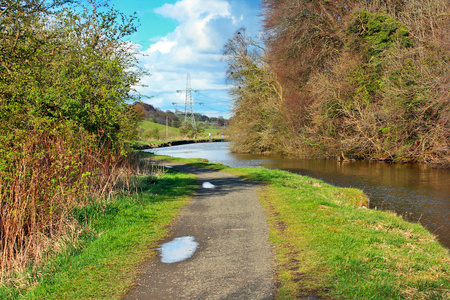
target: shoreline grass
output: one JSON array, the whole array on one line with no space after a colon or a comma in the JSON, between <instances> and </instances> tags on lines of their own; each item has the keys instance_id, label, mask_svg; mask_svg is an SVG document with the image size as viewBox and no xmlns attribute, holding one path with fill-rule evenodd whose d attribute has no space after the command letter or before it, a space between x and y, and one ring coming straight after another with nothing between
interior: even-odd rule
<instances>
[{"instance_id":1,"label":"shoreline grass","mask_svg":"<svg viewBox=\"0 0 450 300\"><path fill-rule=\"evenodd\" d=\"M434 236L418 223L409 223L393 212L364 209L363 194L357 190L332 187L318 180L305 180L295 176L290 181L289 187L281 182L273 183L278 179L290 176L282 173L279 178L274 177L270 179L271 184L260 192L260 198L269 215L269 223L271 227L271 242L275 245L279 267L278 273L281 285L278 294L278 299L288 299L300 296L313 296L318 295L326 299L450 299L450 259L448 250L439 244Z\"/></svg>"}]
</instances>

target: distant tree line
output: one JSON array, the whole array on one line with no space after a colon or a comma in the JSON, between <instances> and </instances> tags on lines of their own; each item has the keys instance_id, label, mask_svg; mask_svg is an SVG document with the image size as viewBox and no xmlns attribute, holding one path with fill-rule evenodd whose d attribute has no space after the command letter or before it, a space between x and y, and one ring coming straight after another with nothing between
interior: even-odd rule
<instances>
[{"instance_id":1,"label":"distant tree line","mask_svg":"<svg viewBox=\"0 0 450 300\"><path fill-rule=\"evenodd\" d=\"M165 125L167 119L169 126L179 128L182 124L184 120L184 112L177 110L173 112L169 110L165 111L155 108L151 105L146 103L140 102L136 102L132 104L133 109L142 120L151 120L155 123ZM227 120L220 116L218 117L210 117L197 113L193 113L196 121L204 122L217 127L222 127L227 125Z\"/></svg>"},{"instance_id":2,"label":"distant tree line","mask_svg":"<svg viewBox=\"0 0 450 300\"><path fill-rule=\"evenodd\" d=\"M302 156L336 157L408 162L426 162L450 165L450 78L449 74L450 46L450 3L446 0L339 0L335 1L279 0L263 0L264 31L261 39L252 38L241 28L225 45L224 54L228 64L227 78L232 86L234 116L230 122L230 134L235 143L235 150L243 152L270 152L294 154Z\"/></svg>"}]
</instances>

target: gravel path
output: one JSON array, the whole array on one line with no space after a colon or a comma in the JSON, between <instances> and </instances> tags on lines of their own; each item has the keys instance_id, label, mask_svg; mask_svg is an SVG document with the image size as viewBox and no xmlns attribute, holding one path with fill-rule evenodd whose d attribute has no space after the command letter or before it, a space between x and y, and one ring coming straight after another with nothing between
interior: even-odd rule
<instances>
[{"instance_id":1,"label":"gravel path","mask_svg":"<svg viewBox=\"0 0 450 300\"><path fill-rule=\"evenodd\" d=\"M194 174L198 177L201 187L204 182L212 184L215 188L201 188L191 201L180 213L175 222L169 238L162 242L168 242L177 237L193 236L200 245L192 257L184 261L173 263L162 263L159 256L150 259L143 269L142 275L138 280L135 287L122 299L126 300L149 299L273 299L275 291L275 265L273 253L268 240L268 227L266 223L266 215L257 197L256 191L261 185L257 183L246 181L227 173L185 165L173 165L174 169Z\"/></svg>"}]
</instances>

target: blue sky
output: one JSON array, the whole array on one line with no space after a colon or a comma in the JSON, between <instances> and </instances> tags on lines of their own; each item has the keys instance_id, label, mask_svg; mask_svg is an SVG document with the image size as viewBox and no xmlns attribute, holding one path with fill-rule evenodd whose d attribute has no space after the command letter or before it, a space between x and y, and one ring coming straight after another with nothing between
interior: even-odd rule
<instances>
[{"instance_id":1,"label":"blue sky","mask_svg":"<svg viewBox=\"0 0 450 300\"><path fill-rule=\"evenodd\" d=\"M223 46L236 30L242 27L246 27L248 33L255 35L260 31L260 0L149 0L145 1L133 0L111 0L110 3L117 9L127 14L137 13L141 25L136 33L128 38L136 47L139 51L139 58L141 63L151 75L142 79L141 83L147 87L137 87L140 93L151 98L142 100L162 110L173 110L178 109L184 111L185 93L176 91L186 89L186 76L190 73L194 102L194 111L211 116L219 116L230 117L230 100L227 94L227 86L225 82L225 74L226 64L221 60Z\"/></svg>"}]
</instances>

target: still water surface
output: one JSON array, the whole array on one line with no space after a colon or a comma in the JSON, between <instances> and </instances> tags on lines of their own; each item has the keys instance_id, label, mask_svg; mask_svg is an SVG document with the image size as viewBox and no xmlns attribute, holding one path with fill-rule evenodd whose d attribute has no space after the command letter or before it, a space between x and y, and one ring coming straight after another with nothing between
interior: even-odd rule
<instances>
[{"instance_id":1,"label":"still water surface","mask_svg":"<svg viewBox=\"0 0 450 300\"><path fill-rule=\"evenodd\" d=\"M419 165L407 165L403 164L395 165L380 163L360 162L338 163L334 160L308 159L295 159L278 156L267 156L247 154L233 154L229 150L230 143L202 143L146 150L158 154L186 158L204 158L212 162L219 162L231 167L264 167L281 169L321 179L330 184L345 187L354 187L362 189L370 197L370 207L379 209L395 211L406 219L413 222L419 221L438 237L439 242L450 249L450 170L434 169Z\"/></svg>"}]
</instances>

